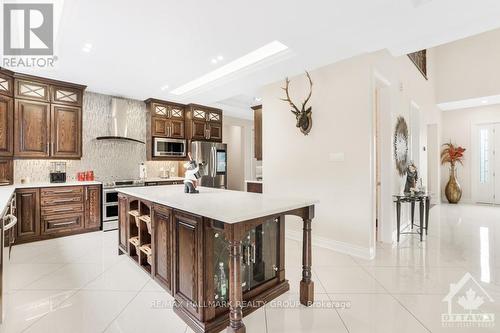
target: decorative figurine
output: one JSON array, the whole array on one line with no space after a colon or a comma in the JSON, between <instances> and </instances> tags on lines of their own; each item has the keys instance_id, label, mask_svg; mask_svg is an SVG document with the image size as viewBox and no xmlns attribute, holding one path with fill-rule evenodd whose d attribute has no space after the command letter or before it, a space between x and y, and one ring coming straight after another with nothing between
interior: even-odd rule
<instances>
[{"instance_id":1,"label":"decorative figurine","mask_svg":"<svg viewBox=\"0 0 500 333\"><path fill-rule=\"evenodd\" d=\"M200 192L196 189L197 185L197 181L200 177L198 164L192 158L190 153L188 153L188 156L190 160L184 164L185 169L186 169L185 173L184 182L184 192L187 193L198 193Z\"/></svg>"},{"instance_id":2,"label":"decorative figurine","mask_svg":"<svg viewBox=\"0 0 500 333\"><path fill-rule=\"evenodd\" d=\"M406 169L406 175L407 175L405 187L404 192L407 193L412 193L418 192L417 186L418 178L418 173L417 168L415 165L413 161L410 161Z\"/></svg>"}]
</instances>

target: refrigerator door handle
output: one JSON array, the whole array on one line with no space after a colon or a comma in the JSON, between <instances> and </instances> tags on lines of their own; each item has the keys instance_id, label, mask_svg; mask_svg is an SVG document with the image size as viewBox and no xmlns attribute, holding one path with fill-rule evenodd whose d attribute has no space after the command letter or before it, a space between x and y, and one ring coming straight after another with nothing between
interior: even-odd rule
<instances>
[{"instance_id":1,"label":"refrigerator door handle","mask_svg":"<svg viewBox=\"0 0 500 333\"><path fill-rule=\"evenodd\" d=\"M216 147L212 146L211 148L212 150L213 166L212 173L212 177L215 177L216 175L217 166L216 153Z\"/></svg>"}]
</instances>

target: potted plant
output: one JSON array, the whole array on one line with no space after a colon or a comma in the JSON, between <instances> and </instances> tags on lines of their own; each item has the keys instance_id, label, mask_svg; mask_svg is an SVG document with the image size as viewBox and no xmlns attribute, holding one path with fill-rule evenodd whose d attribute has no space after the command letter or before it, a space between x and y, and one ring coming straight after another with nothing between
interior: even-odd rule
<instances>
[{"instance_id":1,"label":"potted plant","mask_svg":"<svg viewBox=\"0 0 500 333\"><path fill-rule=\"evenodd\" d=\"M455 204L459 202L461 198L462 194L462 190L460 185L457 180L456 173L456 164L457 162L463 165L463 154L466 149L460 146L455 146L451 142L443 144L444 148L441 153L441 163L443 164L450 163L450 177L445 189L445 194L447 199L451 204Z\"/></svg>"}]
</instances>

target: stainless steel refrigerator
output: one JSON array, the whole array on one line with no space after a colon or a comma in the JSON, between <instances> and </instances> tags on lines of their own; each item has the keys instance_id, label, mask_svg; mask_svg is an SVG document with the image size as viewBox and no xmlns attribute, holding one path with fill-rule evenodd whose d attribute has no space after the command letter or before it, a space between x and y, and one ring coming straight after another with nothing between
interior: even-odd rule
<instances>
[{"instance_id":1,"label":"stainless steel refrigerator","mask_svg":"<svg viewBox=\"0 0 500 333\"><path fill-rule=\"evenodd\" d=\"M200 166L200 172L201 178L197 181L200 186L219 188L227 189L227 145L222 143L196 141L191 143L191 156Z\"/></svg>"}]
</instances>

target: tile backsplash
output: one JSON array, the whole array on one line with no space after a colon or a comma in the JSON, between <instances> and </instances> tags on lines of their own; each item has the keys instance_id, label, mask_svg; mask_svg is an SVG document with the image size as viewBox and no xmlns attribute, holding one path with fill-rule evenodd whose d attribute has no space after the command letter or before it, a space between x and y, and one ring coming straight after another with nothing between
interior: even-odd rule
<instances>
[{"instance_id":1,"label":"tile backsplash","mask_svg":"<svg viewBox=\"0 0 500 333\"><path fill-rule=\"evenodd\" d=\"M139 164L143 162L146 164L148 177L158 177L162 167L168 170L174 169L173 175L177 175L178 162L146 161L146 149L144 144L113 140L95 140L99 136L104 136L110 134L111 110L111 102L112 96L89 92L85 92L83 100L82 139L82 160L59 160L66 162L67 180L75 180L77 171L93 170L97 180L128 179L134 179L139 177ZM14 176L16 184L23 178L29 178L31 182L44 182L49 180L50 163L56 161L36 159L24 160L16 159L14 163ZM132 100L127 100L128 108L122 112L127 112L128 124L128 136L146 142L146 105L142 101Z\"/></svg>"}]
</instances>

